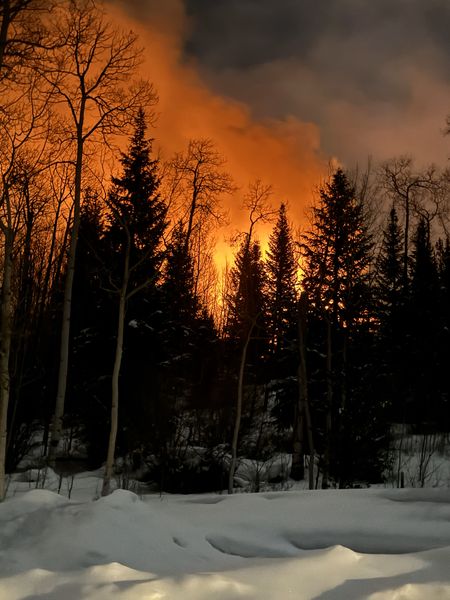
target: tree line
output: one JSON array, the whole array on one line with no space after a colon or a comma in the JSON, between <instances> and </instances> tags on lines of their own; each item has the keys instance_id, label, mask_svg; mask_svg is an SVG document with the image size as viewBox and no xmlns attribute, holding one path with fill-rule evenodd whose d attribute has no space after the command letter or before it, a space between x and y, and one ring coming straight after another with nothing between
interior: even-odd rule
<instances>
[{"instance_id":1,"label":"tree line","mask_svg":"<svg viewBox=\"0 0 450 600\"><path fill-rule=\"evenodd\" d=\"M232 493L239 457L263 462L277 453L292 454L291 477L302 480L308 457L310 484L350 486L357 480L382 480L393 423L409 423L421 429L446 430L449 418L449 264L448 210L449 172L440 168L415 169L411 159L401 158L384 163L372 177L334 169L319 188L308 228L299 234L292 229L286 203L274 209L271 188L257 180L242 198L248 226L235 237L235 261L220 278L214 259L217 230L226 220L222 199L237 190L212 139L194 139L168 162L159 160L148 133L158 96L152 85L137 78L141 55L136 37L113 26L95 0L70 0L51 4L37 0L9 0L0 7L0 173L1 293L0 320L0 498L5 496L7 476L36 445L47 469L71 453L72 440L82 441L90 466L105 464L102 494L108 494L117 471L132 470L169 491L197 491L227 488ZM274 226L265 252L257 235L260 223ZM129 137L125 151L118 149L124 134Z\"/></svg>"}]
</instances>

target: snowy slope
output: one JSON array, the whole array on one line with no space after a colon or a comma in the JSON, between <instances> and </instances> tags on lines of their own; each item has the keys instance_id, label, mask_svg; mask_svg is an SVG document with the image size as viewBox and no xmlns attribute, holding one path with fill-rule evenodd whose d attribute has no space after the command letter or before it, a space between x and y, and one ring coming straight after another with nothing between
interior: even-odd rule
<instances>
[{"instance_id":1,"label":"snowy slope","mask_svg":"<svg viewBox=\"0 0 450 600\"><path fill-rule=\"evenodd\" d=\"M0 505L0 600L142 600L228 600L241 598L262 600L307 599L398 599L450 599L450 489L408 490L376 490L285 492L250 495L148 496L141 499L129 492L119 490L106 498L91 502L70 501L46 490L34 490L12 498Z\"/></svg>"}]
</instances>

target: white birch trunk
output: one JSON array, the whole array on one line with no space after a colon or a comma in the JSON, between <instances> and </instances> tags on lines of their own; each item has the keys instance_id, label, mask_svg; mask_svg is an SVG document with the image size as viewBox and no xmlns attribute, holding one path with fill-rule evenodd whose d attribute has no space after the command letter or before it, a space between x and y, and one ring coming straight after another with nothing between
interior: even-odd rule
<instances>
[{"instance_id":1,"label":"white birch trunk","mask_svg":"<svg viewBox=\"0 0 450 600\"><path fill-rule=\"evenodd\" d=\"M130 241L128 238L127 250L125 260L122 286L120 290L117 329L116 347L112 379L111 421L107 455L102 490L102 496L106 496L110 493L114 464L118 425L119 397L119 380L123 351L124 330L127 294L129 279L129 269Z\"/></svg>"},{"instance_id":2,"label":"white birch trunk","mask_svg":"<svg viewBox=\"0 0 450 600\"><path fill-rule=\"evenodd\" d=\"M81 119L77 143L77 154L75 170L74 203L73 220L64 292L62 323L60 343L60 359L58 377L57 393L54 413L52 421L51 439L48 451L48 464L54 468L57 451L62 435L69 360L71 315L72 294L75 269L76 253L80 221L81 192L82 182L83 152L82 121Z\"/></svg>"},{"instance_id":3,"label":"white birch trunk","mask_svg":"<svg viewBox=\"0 0 450 600\"><path fill-rule=\"evenodd\" d=\"M232 443L231 449L232 455L229 471L228 484L228 495L233 493L234 474L236 469L238 441L242 414L243 398L243 387L245 367L248 348L255 324L253 321L248 333L242 350L239 373L235 423L234 427Z\"/></svg>"},{"instance_id":4,"label":"white birch trunk","mask_svg":"<svg viewBox=\"0 0 450 600\"><path fill-rule=\"evenodd\" d=\"M6 475L5 470L7 439L7 421L10 390L10 383L9 364L12 330L12 295L11 290L12 268L13 261L12 259L14 235L10 228L5 228L4 233L5 238L4 251L3 277L0 312L0 501L3 500L6 494Z\"/></svg>"}]
</instances>

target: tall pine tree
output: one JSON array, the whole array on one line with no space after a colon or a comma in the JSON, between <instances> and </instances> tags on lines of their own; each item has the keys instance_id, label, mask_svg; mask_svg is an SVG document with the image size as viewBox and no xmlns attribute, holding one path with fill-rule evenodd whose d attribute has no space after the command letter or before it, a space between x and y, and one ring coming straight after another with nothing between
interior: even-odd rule
<instances>
[{"instance_id":1,"label":"tall pine tree","mask_svg":"<svg viewBox=\"0 0 450 600\"><path fill-rule=\"evenodd\" d=\"M448 366L450 363L450 239L448 236L443 240L439 240L437 247L437 259L439 278L439 331L437 339L439 362L437 370L437 376L439 380L439 387L441 391L441 400L440 411L438 418L442 424L448 424L450 421L450 382L447 373Z\"/></svg>"},{"instance_id":2,"label":"tall pine tree","mask_svg":"<svg viewBox=\"0 0 450 600\"><path fill-rule=\"evenodd\" d=\"M313 209L313 228L304 236L303 253L304 276L302 283L309 296L312 306L329 319L334 329L350 329L367 314L369 287L369 268L372 243L365 220L363 203L355 196L355 191L343 169L338 169L329 181L320 190L320 201Z\"/></svg>"},{"instance_id":3,"label":"tall pine tree","mask_svg":"<svg viewBox=\"0 0 450 600\"><path fill-rule=\"evenodd\" d=\"M298 266L295 255L291 229L287 219L286 206L281 204L278 214L278 218L269 240L269 247L266 257L265 265L266 273L267 324L269 343L269 350L267 376L270 381L270 389L276 400L273 410L273 414L280 428L285 430L291 427L293 422L297 422L295 405L298 394L296 388L296 379L298 363L298 342L297 338L298 322L297 293L296 287Z\"/></svg>"},{"instance_id":4,"label":"tall pine tree","mask_svg":"<svg viewBox=\"0 0 450 600\"><path fill-rule=\"evenodd\" d=\"M431 242L429 224L425 219L421 219L418 223L413 240L413 245L411 259L411 273L409 322L411 343L406 350L409 356L410 380L410 402L408 408L407 421L414 423L428 423L439 413L440 396L435 370L439 361L437 340L440 333L439 328L439 281L436 260Z\"/></svg>"},{"instance_id":5,"label":"tall pine tree","mask_svg":"<svg viewBox=\"0 0 450 600\"><path fill-rule=\"evenodd\" d=\"M265 280L264 267L262 261L260 243L256 241L250 241L246 235L236 256L235 264L230 274L230 288L227 299L229 313L226 331L230 339L235 340L240 344L247 337L249 330L253 329L253 337L261 337L266 321L266 301L264 292Z\"/></svg>"},{"instance_id":6,"label":"tall pine tree","mask_svg":"<svg viewBox=\"0 0 450 600\"><path fill-rule=\"evenodd\" d=\"M111 209L105 239L109 246L119 268L118 278L121 279L121 265L126 244L129 243L129 260L133 273L130 283L131 288L141 285L144 280L155 284L159 278L162 259L162 237L167 226L166 216L167 207L159 192L160 183L158 159L152 158L152 141L146 137L146 118L144 110L140 108L135 119L135 126L128 151L121 156L122 175L112 178L112 188L109 195L109 205ZM130 239L128 243L126 230L129 231Z\"/></svg>"},{"instance_id":7,"label":"tall pine tree","mask_svg":"<svg viewBox=\"0 0 450 600\"><path fill-rule=\"evenodd\" d=\"M267 308L268 332L273 353L287 347L295 336L296 322L296 300L297 294L296 289L298 265L295 256L291 230L288 223L285 204L281 204L276 225L269 239L269 248L265 262L266 272Z\"/></svg>"},{"instance_id":8,"label":"tall pine tree","mask_svg":"<svg viewBox=\"0 0 450 600\"><path fill-rule=\"evenodd\" d=\"M136 317L143 317L155 311L156 282L160 274L162 259L162 237L166 227L166 207L159 195L158 161L150 159L151 143L145 136L146 131L145 112L141 109L136 116L135 129L130 142L128 153L122 155L121 161L123 170L122 176L113 178L113 185L107 201L111 211L108 229L105 236L111 250L113 261L109 279L117 292L118 302L116 339L114 363L112 375L112 394L111 425L102 494L109 494L118 430L118 414L120 382L123 349L126 344L125 319L127 308L135 308L133 314L128 313L132 323L136 323ZM140 303L140 312L136 311L136 300L146 291L145 303ZM131 300L135 306L128 307Z\"/></svg>"},{"instance_id":9,"label":"tall pine tree","mask_svg":"<svg viewBox=\"0 0 450 600\"><path fill-rule=\"evenodd\" d=\"M323 486L327 488L330 475L342 486L348 485L357 478L366 476L371 469L377 470L377 443L380 433L372 399L368 397L363 368L368 359L367 333L370 325L371 303L369 276L372 243L366 223L364 207L343 169L337 169L329 181L320 190L320 200L313 210L312 228L304 237L303 250L304 288L309 300L315 329L311 336L319 342L313 370L326 374L325 379L316 380L313 390L318 408L318 399L322 398L320 405L323 420L322 451Z\"/></svg>"},{"instance_id":10,"label":"tall pine tree","mask_svg":"<svg viewBox=\"0 0 450 600\"><path fill-rule=\"evenodd\" d=\"M395 207L392 206L386 228L384 231L382 244L376 267L376 288L377 312L383 328L388 328L392 327L392 322L396 317L396 313L404 300L402 292L404 287L403 272L403 234L398 222L398 217Z\"/></svg>"},{"instance_id":11,"label":"tall pine tree","mask_svg":"<svg viewBox=\"0 0 450 600\"><path fill-rule=\"evenodd\" d=\"M405 402L408 384L408 360L405 348L408 337L408 314L407 291L410 285L405 285L404 271L403 244L403 232L399 224L396 209L392 206L383 236L382 244L376 265L374 288L377 326L376 333L377 378L376 385L380 395L391 408L390 417L393 421L400 422L404 420Z\"/></svg>"}]
</instances>

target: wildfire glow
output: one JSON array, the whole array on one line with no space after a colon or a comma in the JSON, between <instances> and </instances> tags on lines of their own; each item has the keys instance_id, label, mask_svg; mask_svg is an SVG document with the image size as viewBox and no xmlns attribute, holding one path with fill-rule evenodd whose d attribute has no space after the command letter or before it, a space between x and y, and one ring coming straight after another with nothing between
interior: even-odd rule
<instances>
[{"instance_id":1,"label":"wildfire glow","mask_svg":"<svg viewBox=\"0 0 450 600\"><path fill-rule=\"evenodd\" d=\"M124 14L124 10L116 8L114 12L121 25L130 27L138 33L145 49L145 61L143 65L143 75L153 82L159 95L158 116L155 130L152 134L163 158L168 158L175 152L183 150L191 138L212 138L227 161L227 169L232 175L239 189L231 198L224 199L231 223L231 232L246 227L247 215L241 210L242 198L248 183L258 178L273 186L273 202L276 207L283 201L289 204L290 218L300 225L304 218L305 208L310 204L312 192L326 171L326 160L320 154L320 142L318 129L314 124L301 122L294 117L281 121L269 121L259 122L252 117L247 107L215 93L202 81L195 64L183 62L182 51L184 34L189 24L179 0L172 0L159 7L152 3L140 23ZM219 239L218 250L219 256L226 254L226 244ZM259 233L264 236L267 231L267 227ZM230 229L223 233L225 237L230 234ZM270 82L271 87L277 82Z\"/></svg>"}]
</instances>

